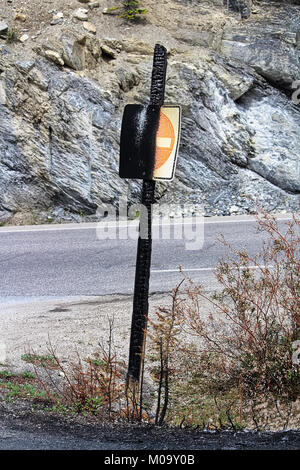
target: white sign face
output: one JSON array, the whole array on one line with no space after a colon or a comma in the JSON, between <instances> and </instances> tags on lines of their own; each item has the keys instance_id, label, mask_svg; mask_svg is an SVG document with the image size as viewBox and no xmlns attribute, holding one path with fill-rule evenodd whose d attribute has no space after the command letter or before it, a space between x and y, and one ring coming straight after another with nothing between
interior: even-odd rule
<instances>
[{"instance_id":1,"label":"white sign face","mask_svg":"<svg viewBox=\"0 0 300 470\"><path fill-rule=\"evenodd\" d=\"M153 175L153 180L173 180L176 166L180 135L181 113L181 106L176 105L162 106L160 112L159 127L156 136L156 144L155 163Z\"/></svg>"}]
</instances>

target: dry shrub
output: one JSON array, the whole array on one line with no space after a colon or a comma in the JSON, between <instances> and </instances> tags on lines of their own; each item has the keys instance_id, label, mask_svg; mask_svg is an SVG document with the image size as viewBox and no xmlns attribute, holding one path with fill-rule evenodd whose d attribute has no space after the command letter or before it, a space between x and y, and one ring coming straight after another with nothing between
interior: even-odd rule
<instances>
[{"instance_id":1,"label":"dry shrub","mask_svg":"<svg viewBox=\"0 0 300 470\"><path fill-rule=\"evenodd\" d=\"M151 342L151 353L148 358L153 364L151 370L153 380L158 384L156 412L155 413L155 424L162 425L165 419L169 403L170 388L176 376L176 367L174 359L176 359L178 350L181 344L180 339L181 327L183 320L181 313L180 304L182 300L180 297L180 287L183 281L172 291L172 299L171 308L160 307L156 312L156 321L149 318L150 329L147 333Z\"/></svg>"},{"instance_id":2,"label":"dry shrub","mask_svg":"<svg viewBox=\"0 0 300 470\"><path fill-rule=\"evenodd\" d=\"M168 403L168 419L178 422L180 416L188 422L200 424L210 427L248 427L250 418L257 428L272 426L287 427L291 419L299 426L299 418L294 416L300 393L299 365L293 362L293 344L300 339L300 297L299 220L295 217L286 226L284 233L280 232L277 221L269 215L264 214L258 218L258 228L266 233L267 238L258 254L252 258L247 252L234 249L221 239L230 251L228 258L219 262L215 272L221 288L212 295L206 294L203 288L187 278L181 289L173 292L173 308L158 311L158 320L152 323L151 347L153 356L158 362L158 396L160 401L162 377L164 379L164 398ZM180 341L176 332L171 333L174 337L166 342L163 332L168 335L171 314L172 322L193 335L193 344L187 344L186 337ZM208 315L203 308L203 299L209 302L211 310ZM172 349L166 352L167 343L172 345ZM160 425L167 414L165 410Z\"/></svg>"},{"instance_id":3,"label":"dry shrub","mask_svg":"<svg viewBox=\"0 0 300 470\"><path fill-rule=\"evenodd\" d=\"M99 344L100 352L97 352L83 361L77 353L77 359L65 365L63 361L59 358L50 342L49 345L49 352L55 364L54 368L43 367L42 371L35 363L33 363L35 374L46 393L46 397L54 404L53 409L59 411L72 411L80 413L84 412L95 414L100 414L104 417L111 417L113 413L118 413L119 405L120 400L124 399L124 365L118 361L113 346L113 320L109 320L109 336L106 349L102 344ZM55 369L58 373L54 374L52 369Z\"/></svg>"}]
</instances>

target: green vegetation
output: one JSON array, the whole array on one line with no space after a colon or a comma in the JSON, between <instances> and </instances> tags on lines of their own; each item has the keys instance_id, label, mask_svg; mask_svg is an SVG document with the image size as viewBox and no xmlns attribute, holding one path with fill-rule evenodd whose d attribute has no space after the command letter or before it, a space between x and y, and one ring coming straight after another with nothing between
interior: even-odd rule
<instances>
[{"instance_id":1,"label":"green vegetation","mask_svg":"<svg viewBox=\"0 0 300 470\"><path fill-rule=\"evenodd\" d=\"M116 6L109 8L105 9L105 13L108 14L116 14L121 18L123 18L130 21L136 21L138 20L149 11L147 9L140 7L139 1L135 0L129 0L124 2L123 2L122 6Z\"/></svg>"},{"instance_id":2,"label":"green vegetation","mask_svg":"<svg viewBox=\"0 0 300 470\"><path fill-rule=\"evenodd\" d=\"M9 43L17 42L19 38L19 34L18 31L12 28L13 29L8 29L6 36L6 42Z\"/></svg>"},{"instance_id":3,"label":"green vegetation","mask_svg":"<svg viewBox=\"0 0 300 470\"><path fill-rule=\"evenodd\" d=\"M9 371L3 370L1 370L0 373L0 377L3 378L8 378L16 376L17 375Z\"/></svg>"},{"instance_id":4,"label":"green vegetation","mask_svg":"<svg viewBox=\"0 0 300 470\"><path fill-rule=\"evenodd\" d=\"M40 355L28 353L27 354L23 354L21 357L22 360L29 363L42 366L42 367L55 368L57 364L56 365L55 357L52 355Z\"/></svg>"},{"instance_id":5,"label":"green vegetation","mask_svg":"<svg viewBox=\"0 0 300 470\"><path fill-rule=\"evenodd\" d=\"M123 3L124 12L121 15L122 17L127 19L131 21L136 21L141 15L145 15L146 14L148 10L140 7L139 5L139 1L135 0L130 0L128 1Z\"/></svg>"},{"instance_id":6,"label":"green vegetation","mask_svg":"<svg viewBox=\"0 0 300 470\"><path fill-rule=\"evenodd\" d=\"M0 396L4 399L9 401L13 399L23 398L28 399L37 398L44 399L46 395L43 389L39 385L36 380L35 374L28 371L18 374L10 371L2 370L0 372ZM33 380L35 384L33 386Z\"/></svg>"},{"instance_id":7,"label":"green vegetation","mask_svg":"<svg viewBox=\"0 0 300 470\"><path fill-rule=\"evenodd\" d=\"M25 379L35 379L35 375L32 372L26 371L24 373L23 371L22 377Z\"/></svg>"},{"instance_id":8,"label":"green vegetation","mask_svg":"<svg viewBox=\"0 0 300 470\"><path fill-rule=\"evenodd\" d=\"M17 384L9 381L7 382L0 382L0 388L4 389L5 399L10 400L14 398L45 398L46 394L43 390L41 391L37 389L37 388L30 384Z\"/></svg>"}]
</instances>

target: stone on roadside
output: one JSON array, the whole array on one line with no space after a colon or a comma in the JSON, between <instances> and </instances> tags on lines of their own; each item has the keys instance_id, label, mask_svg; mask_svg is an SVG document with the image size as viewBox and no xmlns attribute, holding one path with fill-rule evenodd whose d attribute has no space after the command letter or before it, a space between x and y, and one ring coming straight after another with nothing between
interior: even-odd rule
<instances>
[{"instance_id":1,"label":"stone on roadside","mask_svg":"<svg viewBox=\"0 0 300 470\"><path fill-rule=\"evenodd\" d=\"M26 15L21 13L17 13L14 19L17 21L24 22L26 21Z\"/></svg>"},{"instance_id":2,"label":"stone on roadside","mask_svg":"<svg viewBox=\"0 0 300 470\"><path fill-rule=\"evenodd\" d=\"M8 30L8 26L6 22L5 21L1 21L0 24L0 35L1 37L5 37L7 34Z\"/></svg>"},{"instance_id":3,"label":"stone on roadside","mask_svg":"<svg viewBox=\"0 0 300 470\"><path fill-rule=\"evenodd\" d=\"M236 206L234 205L232 206L231 206L229 210L230 214L233 214L238 212L239 210L240 209Z\"/></svg>"},{"instance_id":4,"label":"stone on roadside","mask_svg":"<svg viewBox=\"0 0 300 470\"><path fill-rule=\"evenodd\" d=\"M106 37L102 39L101 44L107 46L113 50L117 51L116 52L116 53L120 53L121 52L123 47L121 42L118 39Z\"/></svg>"},{"instance_id":5,"label":"stone on roadside","mask_svg":"<svg viewBox=\"0 0 300 470\"><path fill-rule=\"evenodd\" d=\"M73 17L77 19L82 21L86 21L88 18L88 10L83 8L78 8L80 9L75 10L73 14Z\"/></svg>"},{"instance_id":6,"label":"stone on roadside","mask_svg":"<svg viewBox=\"0 0 300 470\"><path fill-rule=\"evenodd\" d=\"M95 1L90 3L89 2L88 7L91 9L99 8L100 6L100 5L99 1Z\"/></svg>"},{"instance_id":7,"label":"stone on roadside","mask_svg":"<svg viewBox=\"0 0 300 470\"><path fill-rule=\"evenodd\" d=\"M95 25L89 22L84 22L83 24L83 28L88 32L94 34L96 34L96 29Z\"/></svg>"},{"instance_id":8,"label":"stone on roadside","mask_svg":"<svg viewBox=\"0 0 300 470\"><path fill-rule=\"evenodd\" d=\"M20 42L24 43L25 42L29 39L29 35L28 34L24 34L19 38Z\"/></svg>"},{"instance_id":9,"label":"stone on roadside","mask_svg":"<svg viewBox=\"0 0 300 470\"><path fill-rule=\"evenodd\" d=\"M120 12L120 8L118 7L113 7L111 8L104 8L102 11L103 14L112 15L118 15Z\"/></svg>"},{"instance_id":10,"label":"stone on roadside","mask_svg":"<svg viewBox=\"0 0 300 470\"><path fill-rule=\"evenodd\" d=\"M52 20L50 24L52 25L61 24L63 22L63 18L64 16L62 12L57 12L59 13L54 14Z\"/></svg>"}]
</instances>

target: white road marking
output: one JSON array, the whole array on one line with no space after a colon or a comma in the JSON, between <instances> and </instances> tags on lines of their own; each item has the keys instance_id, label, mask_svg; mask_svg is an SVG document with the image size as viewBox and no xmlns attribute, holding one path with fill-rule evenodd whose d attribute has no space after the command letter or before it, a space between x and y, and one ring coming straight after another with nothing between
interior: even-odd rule
<instances>
[{"instance_id":1,"label":"white road marking","mask_svg":"<svg viewBox=\"0 0 300 470\"><path fill-rule=\"evenodd\" d=\"M208 267L204 268L182 268L183 273L184 272L197 271L212 271L216 268L214 267ZM156 269L151 270L151 273L168 273L175 272L179 273L180 272L178 268L176 269L170 269L154 270ZM239 267L240 270L249 269L261 269L270 268L274 267L272 265L268 266L262 265L258 265L260 266L255 266Z\"/></svg>"},{"instance_id":2,"label":"white road marking","mask_svg":"<svg viewBox=\"0 0 300 470\"><path fill-rule=\"evenodd\" d=\"M46 225L36 226L27 226L24 228L21 226L15 226L11 228L7 226L0 228L0 235L4 233L30 232L51 231L78 230L96 230L98 225L104 221L100 221L89 225L83 224L64 224L61 227L59 224L51 226ZM214 218L203 217L199 223L204 223L204 225L213 224L218 224L220 225L228 223L250 223L257 222L256 218L251 216L247 219L240 219L236 216L229 216L233 219L215 220L211 220ZM176 219L170 220L170 223L153 223L153 226L160 226L195 225L196 221L188 222L186 218L182 218L180 222L175 222ZM138 224L138 219L133 221L127 221L113 222L105 227L108 228L112 228L116 227L121 229L129 227L128 225ZM283 217L277 216L277 221L288 221L292 220L292 217ZM222 217L217 217L218 219L222 219Z\"/></svg>"}]
</instances>

